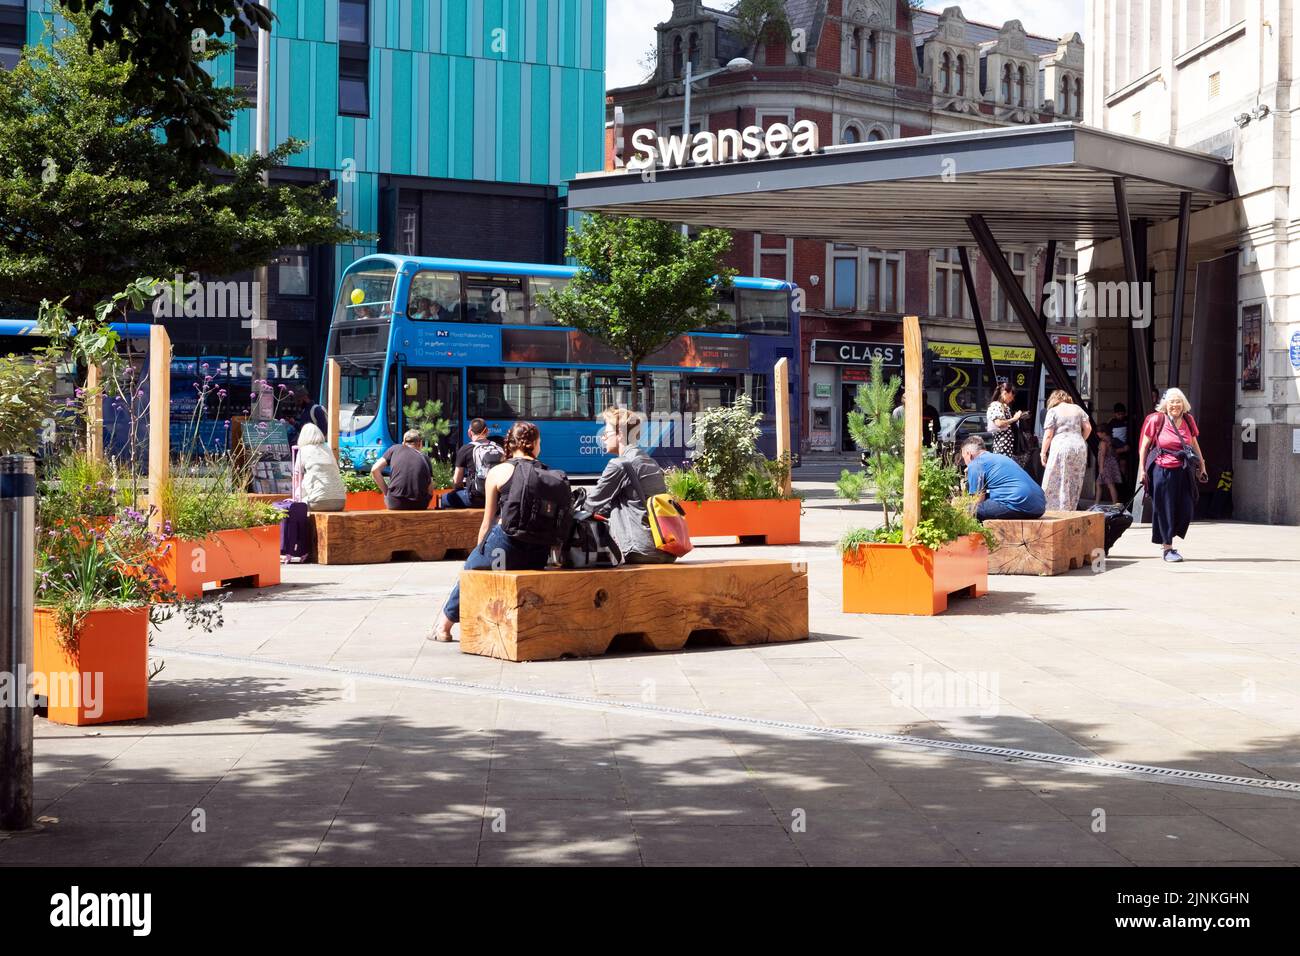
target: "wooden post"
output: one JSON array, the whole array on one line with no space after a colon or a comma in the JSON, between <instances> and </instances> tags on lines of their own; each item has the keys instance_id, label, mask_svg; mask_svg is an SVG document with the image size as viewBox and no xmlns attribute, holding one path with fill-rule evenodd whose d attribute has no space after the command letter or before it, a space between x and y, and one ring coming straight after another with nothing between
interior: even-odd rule
<instances>
[{"instance_id":1,"label":"wooden post","mask_svg":"<svg viewBox=\"0 0 1300 956\"><path fill-rule=\"evenodd\" d=\"M87 441L86 450L88 459L94 463L103 460L103 396L101 392L101 368L96 364L92 364L87 369L85 388Z\"/></svg>"},{"instance_id":2,"label":"wooden post","mask_svg":"<svg viewBox=\"0 0 1300 956\"><path fill-rule=\"evenodd\" d=\"M150 329L149 380L150 384L149 427L149 459L148 488L150 505L155 509L151 518L151 525L155 531L161 533L163 521L162 514L163 492L168 480L170 457L170 383L171 345L166 328L154 324Z\"/></svg>"},{"instance_id":3,"label":"wooden post","mask_svg":"<svg viewBox=\"0 0 1300 956\"><path fill-rule=\"evenodd\" d=\"M922 366L922 342L919 319L916 315L904 316L904 386L905 418L903 528L904 544L914 544L916 529L920 519L920 489L919 484L922 454L923 405L921 374Z\"/></svg>"},{"instance_id":4,"label":"wooden post","mask_svg":"<svg viewBox=\"0 0 1300 956\"><path fill-rule=\"evenodd\" d=\"M327 408L328 442L336 456L339 449L339 432L341 412L341 367L337 359L329 358L327 362Z\"/></svg>"},{"instance_id":5,"label":"wooden post","mask_svg":"<svg viewBox=\"0 0 1300 956\"><path fill-rule=\"evenodd\" d=\"M777 460L791 466L793 460L790 445L789 359L783 357L776 362L774 377L776 444ZM787 468L781 494L787 497L792 494L792 478L790 470Z\"/></svg>"}]
</instances>

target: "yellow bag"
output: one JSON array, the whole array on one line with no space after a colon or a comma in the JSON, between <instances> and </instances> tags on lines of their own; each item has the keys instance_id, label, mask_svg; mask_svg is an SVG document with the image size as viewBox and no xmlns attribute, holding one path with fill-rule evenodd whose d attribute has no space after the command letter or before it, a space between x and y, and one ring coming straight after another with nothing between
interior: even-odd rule
<instances>
[{"instance_id":1,"label":"yellow bag","mask_svg":"<svg viewBox=\"0 0 1300 956\"><path fill-rule=\"evenodd\" d=\"M667 493L657 494L647 498L635 468L631 462L623 461L622 465L640 499L645 501L649 528L656 549L677 557L685 555L693 549L690 539L684 509L675 497Z\"/></svg>"}]
</instances>

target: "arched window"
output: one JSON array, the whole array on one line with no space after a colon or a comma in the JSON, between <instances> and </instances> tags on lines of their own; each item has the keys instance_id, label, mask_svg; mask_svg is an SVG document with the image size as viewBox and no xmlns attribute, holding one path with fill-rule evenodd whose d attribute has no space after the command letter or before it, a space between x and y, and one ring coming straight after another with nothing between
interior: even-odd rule
<instances>
[{"instance_id":1,"label":"arched window","mask_svg":"<svg viewBox=\"0 0 1300 956\"><path fill-rule=\"evenodd\" d=\"M683 74L683 47L682 38L678 35L673 42L672 65L672 73L673 77L681 77Z\"/></svg>"},{"instance_id":2,"label":"arched window","mask_svg":"<svg viewBox=\"0 0 1300 956\"><path fill-rule=\"evenodd\" d=\"M959 96L965 96L966 92L965 87L966 61L965 56L958 54L956 61L956 91Z\"/></svg>"},{"instance_id":3,"label":"arched window","mask_svg":"<svg viewBox=\"0 0 1300 956\"><path fill-rule=\"evenodd\" d=\"M861 134L859 128L851 124L844 128L841 139L843 144L855 144L861 142Z\"/></svg>"},{"instance_id":4,"label":"arched window","mask_svg":"<svg viewBox=\"0 0 1300 956\"><path fill-rule=\"evenodd\" d=\"M887 138L880 129L873 129L868 136L868 142L876 142L885 140Z\"/></svg>"},{"instance_id":5,"label":"arched window","mask_svg":"<svg viewBox=\"0 0 1300 956\"><path fill-rule=\"evenodd\" d=\"M865 35L862 54L863 66L862 75L867 78L876 79L876 32L868 31Z\"/></svg>"},{"instance_id":6,"label":"arched window","mask_svg":"<svg viewBox=\"0 0 1300 956\"><path fill-rule=\"evenodd\" d=\"M1075 97L1074 101L1075 115L1081 117L1083 114L1083 87L1081 78L1075 78Z\"/></svg>"},{"instance_id":7,"label":"arched window","mask_svg":"<svg viewBox=\"0 0 1300 956\"><path fill-rule=\"evenodd\" d=\"M1023 66L1019 68L1017 76L1017 91L1018 105L1022 108L1026 106L1026 70Z\"/></svg>"},{"instance_id":8,"label":"arched window","mask_svg":"<svg viewBox=\"0 0 1300 956\"><path fill-rule=\"evenodd\" d=\"M849 52L848 56L851 76L861 76L861 49L862 31L856 28L850 31L849 38Z\"/></svg>"},{"instance_id":9,"label":"arched window","mask_svg":"<svg viewBox=\"0 0 1300 956\"><path fill-rule=\"evenodd\" d=\"M1057 112L1061 115L1068 115L1070 112L1071 82L1069 76L1061 78L1060 87L1057 99Z\"/></svg>"},{"instance_id":10,"label":"arched window","mask_svg":"<svg viewBox=\"0 0 1300 956\"><path fill-rule=\"evenodd\" d=\"M698 69L700 65L700 54L699 39L697 34L691 33L689 40L689 52L688 50L689 61L692 67L693 71Z\"/></svg>"},{"instance_id":11,"label":"arched window","mask_svg":"<svg viewBox=\"0 0 1300 956\"><path fill-rule=\"evenodd\" d=\"M1012 67L1008 64L1003 66L1002 77L1002 98L1004 102L1009 105L1012 101Z\"/></svg>"},{"instance_id":12,"label":"arched window","mask_svg":"<svg viewBox=\"0 0 1300 956\"><path fill-rule=\"evenodd\" d=\"M952 59L949 53L945 51L942 56L940 71L940 83L941 91L946 94L952 92Z\"/></svg>"}]
</instances>

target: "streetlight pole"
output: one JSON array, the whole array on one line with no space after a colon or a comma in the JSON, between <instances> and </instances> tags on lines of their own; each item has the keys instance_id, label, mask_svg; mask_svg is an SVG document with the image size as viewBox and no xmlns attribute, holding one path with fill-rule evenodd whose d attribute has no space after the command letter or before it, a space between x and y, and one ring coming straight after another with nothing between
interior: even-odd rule
<instances>
[{"instance_id":1,"label":"streetlight pole","mask_svg":"<svg viewBox=\"0 0 1300 956\"><path fill-rule=\"evenodd\" d=\"M271 392L258 384L267 380L268 339L274 337L274 326L268 321L269 301L269 268L264 264L255 271L257 290L257 315L251 323L251 398L250 419L256 421L272 418L272 410L270 406ZM256 108L256 151L259 156L266 157L270 150L270 30L258 29L257 103ZM269 170L264 170L262 177L264 187L269 185ZM266 0L269 10L272 0Z\"/></svg>"},{"instance_id":2,"label":"streetlight pole","mask_svg":"<svg viewBox=\"0 0 1300 956\"><path fill-rule=\"evenodd\" d=\"M35 460L27 455L0 456L0 679L9 678L12 699L0 708L0 830L24 830L33 825L33 714L30 690L33 644L34 564L34 521L36 497Z\"/></svg>"},{"instance_id":3,"label":"streetlight pole","mask_svg":"<svg viewBox=\"0 0 1300 956\"><path fill-rule=\"evenodd\" d=\"M682 133L687 139L688 143L691 136L691 100L693 84L723 73L735 73L744 71L752 68L753 64L750 60L743 58L734 58L723 67L706 72L696 76L694 72L692 60L688 57L685 65L684 88L684 115ZM689 236L689 227L683 223L681 228L682 236Z\"/></svg>"}]
</instances>

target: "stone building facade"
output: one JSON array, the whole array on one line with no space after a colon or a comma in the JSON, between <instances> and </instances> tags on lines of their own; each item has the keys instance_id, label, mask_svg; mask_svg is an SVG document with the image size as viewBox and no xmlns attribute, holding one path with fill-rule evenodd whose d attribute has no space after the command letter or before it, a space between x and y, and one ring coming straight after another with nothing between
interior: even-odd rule
<instances>
[{"instance_id":1,"label":"stone building facade","mask_svg":"<svg viewBox=\"0 0 1300 956\"><path fill-rule=\"evenodd\" d=\"M720 73L693 85L691 132L811 120L818 125L822 146L975 130L1008 125L1082 120L1085 50L1077 33L1057 41L1028 34L1016 19L997 27L968 21L958 6L938 12L914 9L902 0L786 0L790 36L752 42L741 36L735 16L695 0L662 0L667 18L657 26L657 68L643 84L609 91L607 121L621 115L621 135L610 132L607 168L627 160L634 132L648 127L660 135L681 134L684 120L684 75L688 61L696 74L719 69L738 56L753 61L749 70ZM843 453L851 448L845 420L866 367L821 361L835 349L814 349L814 342L900 343L902 315L920 314L928 345L927 398L945 413L984 408L992 385L981 364L972 315L955 250L896 251L749 232L735 236L731 264L743 273L790 280L805 291L805 311L802 318L803 452ZM989 268L972 249L978 296L1001 374L1013 379L1027 402L1034 371L1032 346L994 286ZM1046 270L1045 248L1019 245L1010 235L999 236L1032 301L1039 295ZM1049 323L1068 364L1074 358L1074 326L1064 318ZM1070 282L1076 257L1063 247L1057 253L1056 276Z\"/></svg>"},{"instance_id":2,"label":"stone building facade","mask_svg":"<svg viewBox=\"0 0 1300 956\"><path fill-rule=\"evenodd\" d=\"M1094 39L1087 51L1085 122L1119 133L1213 153L1233 161L1235 199L1191 215L1182 333L1176 346L1177 375L1171 374L1177 221L1150 224L1144 233L1155 304L1150 329L1154 382L1160 389L1176 384L1189 394L1203 432L1201 440L1216 488L1231 487L1234 517L1279 524L1300 524L1300 312L1290 308L1300 286L1300 201L1294 190L1299 158L1293 139L1293 95L1300 44L1291 0L1193 0L1177 3L1154 0L1088 0L1087 26ZM1102 320L1083 320L1081 332L1095 358L1091 385L1101 405L1125 400L1130 391L1127 328ZM1123 264L1118 241L1079 250L1088 278L1100 281L1119 276Z\"/></svg>"}]
</instances>

